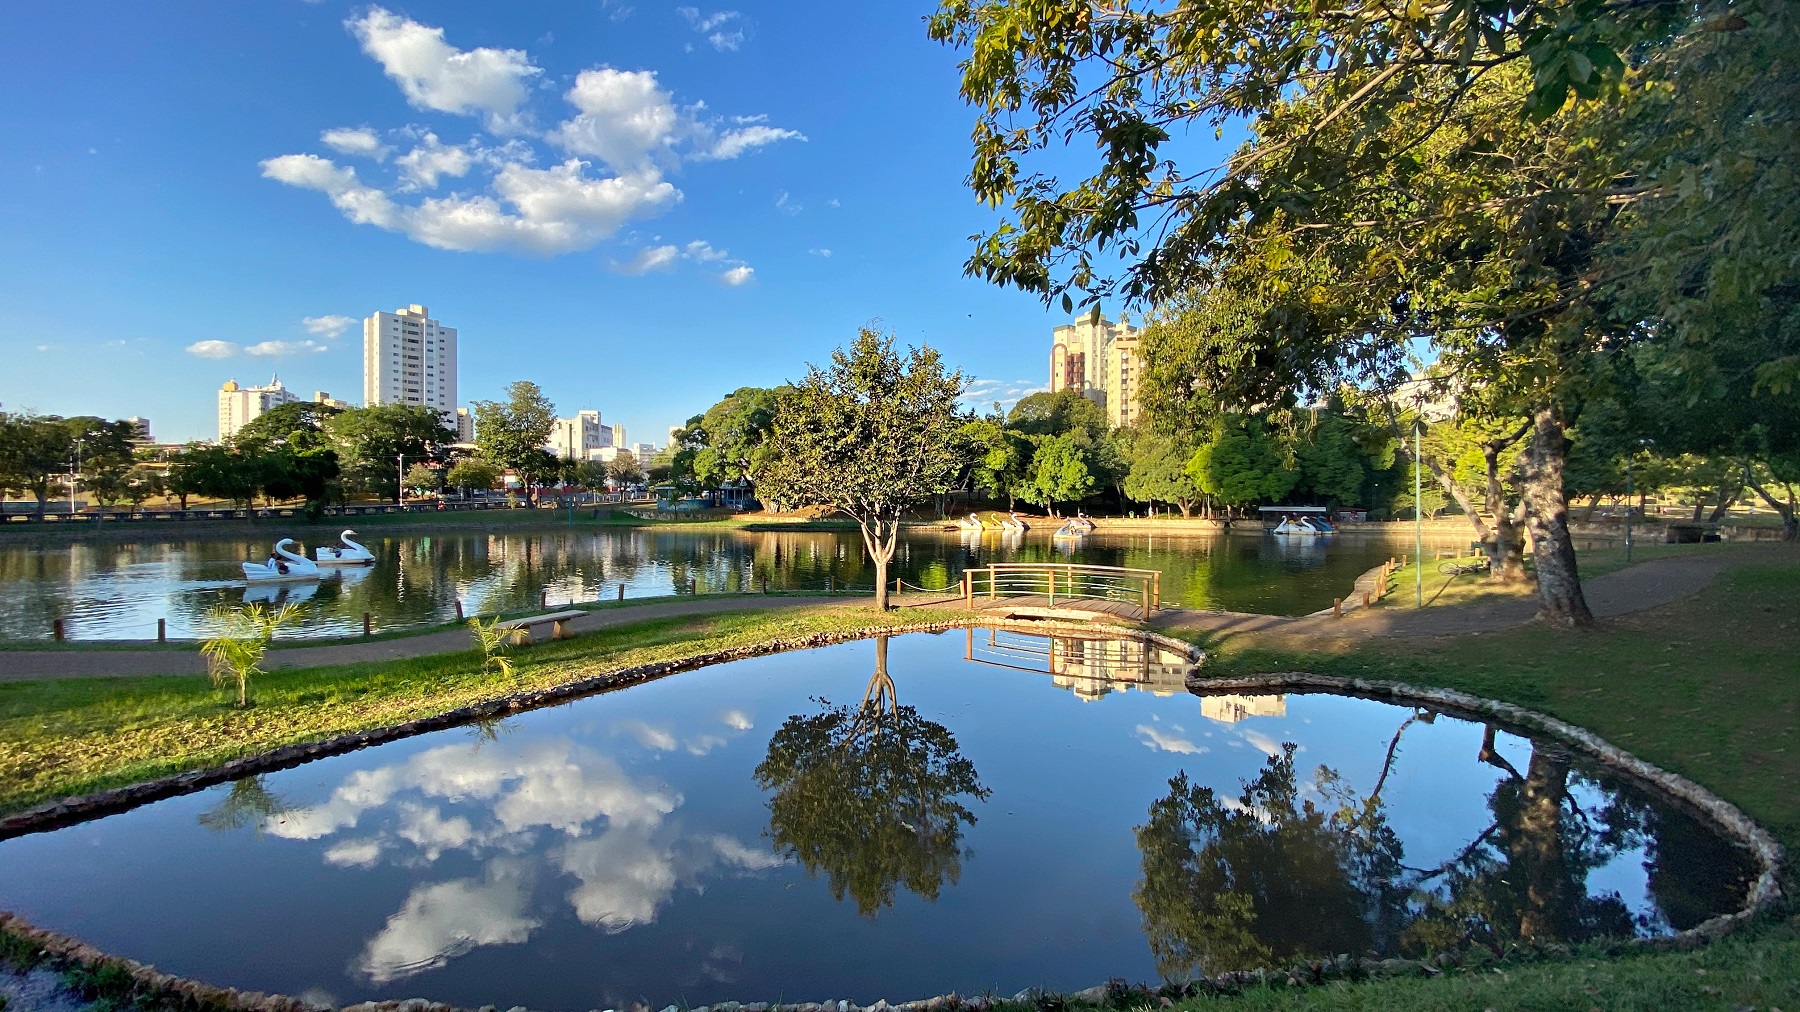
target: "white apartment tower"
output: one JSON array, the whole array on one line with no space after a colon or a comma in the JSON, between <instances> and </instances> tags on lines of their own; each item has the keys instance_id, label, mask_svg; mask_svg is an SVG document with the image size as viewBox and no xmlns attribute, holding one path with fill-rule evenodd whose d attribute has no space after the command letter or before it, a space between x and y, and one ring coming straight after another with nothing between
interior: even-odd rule
<instances>
[{"instance_id":1,"label":"white apartment tower","mask_svg":"<svg viewBox=\"0 0 1800 1012\"><path fill-rule=\"evenodd\" d=\"M457 331L430 318L426 306L414 304L389 313L376 312L364 321L364 399L366 405L401 404L431 407L441 412L448 418L453 418L457 407Z\"/></svg>"},{"instance_id":2,"label":"white apartment tower","mask_svg":"<svg viewBox=\"0 0 1800 1012\"><path fill-rule=\"evenodd\" d=\"M1066 389L1074 390L1107 409L1110 425L1134 425L1138 419L1138 386L1141 370L1139 331L1127 319L1114 323L1101 316L1096 318L1084 317L1072 324L1053 328L1049 390L1053 393Z\"/></svg>"},{"instance_id":3,"label":"white apartment tower","mask_svg":"<svg viewBox=\"0 0 1800 1012\"><path fill-rule=\"evenodd\" d=\"M277 376L273 376L270 384L266 386L241 387L235 379L227 381L218 392L219 442L227 442L246 424L275 406L298 400L295 396L283 386Z\"/></svg>"},{"instance_id":4,"label":"white apartment tower","mask_svg":"<svg viewBox=\"0 0 1800 1012\"><path fill-rule=\"evenodd\" d=\"M593 459L599 449L612 445L612 429L602 424L601 413L597 410L579 410L573 418L557 418L545 449L559 459L581 461Z\"/></svg>"}]
</instances>

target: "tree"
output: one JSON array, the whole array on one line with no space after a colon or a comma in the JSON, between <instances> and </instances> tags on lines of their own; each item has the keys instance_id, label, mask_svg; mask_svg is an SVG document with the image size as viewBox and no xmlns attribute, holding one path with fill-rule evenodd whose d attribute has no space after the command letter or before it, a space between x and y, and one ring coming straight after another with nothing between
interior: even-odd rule
<instances>
[{"instance_id":1,"label":"tree","mask_svg":"<svg viewBox=\"0 0 1800 1012\"><path fill-rule=\"evenodd\" d=\"M292 401L274 406L243 425L232 436L232 443L239 446L266 445L291 445L299 449L313 449L329 444L326 427L329 420L341 413L344 409L314 401Z\"/></svg>"},{"instance_id":2,"label":"tree","mask_svg":"<svg viewBox=\"0 0 1800 1012\"><path fill-rule=\"evenodd\" d=\"M1097 442L1105 437L1108 427L1104 409L1096 402L1070 388L1055 393L1041 392L1022 398L1007 415L1006 427L1029 436L1055 436L1080 432L1085 434L1090 442Z\"/></svg>"},{"instance_id":3,"label":"tree","mask_svg":"<svg viewBox=\"0 0 1800 1012\"><path fill-rule=\"evenodd\" d=\"M514 470L528 489L553 471L557 465L556 459L544 449L556 420L555 408L536 384L528 381L517 381L506 387L507 401L478 401L474 403L478 451L483 458L501 467Z\"/></svg>"},{"instance_id":4,"label":"tree","mask_svg":"<svg viewBox=\"0 0 1800 1012\"><path fill-rule=\"evenodd\" d=\"M123 488L118 474L132 466L131 441L134 431L129 422L109 422L93 416L66 417L0 413L0 485L30 492L37 499L37 516L41 519L47 509L52 479L59 475L72 473L77 464L83 473L101 476L103 493L109 496Z\"/></svg>"},{"instance_id":5,"label":"tree","mask_svg":"<svg viewBox=\"0 0 1800 1012\"><path fill-rule=\"evenodd\" d=\"M892 905L896 885L934 901L944 883L959 878L963 829L977 822L962 797L984 800L990 795L949 729L898 703L887 667L888 636L876 638L876 669L862 703L854 708L822 701L822 713L790 716L771 737L767 755L754 774L759 786L769 792L770 834L778 851L796 860L812 874L824 874L837 901L849 895L865 917Z\"/></svg>"},{"instance_id":6,"label":"tree","mask_svg":"<svg viewBox=\"0 0 1800 1012\"><path fill-rule=\"evenodd\" d=\"M829 369L810 368L804 381L782 393L766 452L767 465L761 483L769 498L792 505L824 505L855 519L875 568L877 608L888 608L887 570L895 549L901 516L906 510L948 490L958 467L956 402L965 387L961 373L946 373L939 354L928 346L911 349L904 358L893 349L893 339L865 328L849 349L834 351Z\"/></svg>"},{"instance_id":7,"label":"tree","mask_svg":"<svg viewBox=\"0 0 1800 1012\"><path fill-rule=\"evenodd\" d=\"M1030 479L1029 468L1034 447L1029 438L1022 433L1007 428L998 420L987 418L968 421L958 430L968 458L968 485L977 493L991 499L1005 498L1010 511L1020 490Z\"/></svg>"},{"instance_id":8,"label":"tree","mask_svg":"<svg viewBox=\"0 0 1800 1012\"><path fill-rule=\"evenodd\" d=\"M443 472L422 462L408 467L405 476L405 486L417 492L434 492L441 486Z\"/></svg>"},{"instance_id":9,"label":"tree","mask_svg":"<svg viewBox=\"0 0 1800 1012\"><path fill-rule=\"evenodd\" d=\"M1204 494L1187 467L1195 449L1183 440L1155 433L1143 433L1135 441L1130 470L1125 482L1125 494L1138 501L1171 503L1179 508L1184 518L1191 516L1192 505Z\"/></svg>"},{"instance_id":10,"label":"tree","mask_svg":"<svg viewBox=\"0 0 1800 1012\"><path fill-rule=\"evenodd\" d=\"M485 460L474 457L460 459L450 466L445 475L447 485L467 491L488 489L501 479L501 469Z\"/></svg>"},{"instance_id":11,"label":"tree","mask_svg":"<svg viewBox=\"0 0 1800 1012\"><path fill-rule=\"evenodd\" d=\"M254 459L239 450L223 446L194 445L182 453L176 463L176 488L185 509L187 495L192 494L233 502L246 509L250 507L262 486L262 477Z\"/></svg>"},{"instance_id":12,"label":"tree","mask_svg":"<svg viewBox=\"0 0 1800 1012\"><path fill-rule=\"evenodd\" d=\"M1337 412L1327 410L1316 412L1311 421L1311 427L1294 449L1299 472L1297 491L1317 501L1330 504L1354 504L1362 500L1364 484L1367 479L1366 456L1357 439L1356 427Z\"/></svg>"},{"instance_id":13,"label":"tree","mask_svg":"<svg viewBox=\"0 0 1800 1012\"><path fill-rule=\"evenodd\" d=\"M642 466L634 454L620 452L607 466L608 476L621 487L637 485L645 482L646 476Z\"/></svg>"},{"instance_id":14,"label":"tree","mask_svg":"<svg viewBox=\"0 0 1800 1012\"><path fill-rule=\"evenodd\" d=\"M344 474L368 491L387 499L399 499L402 476L402 456L414 463L438 462L444 449L456 441L456 433L446 423L444 414L436 409L420 405L386 404L348 410L328 418L323 424L336 447Z\"/></svg>"},{"instance_id":15,"label":"tree","mask_svg":"<svg viewBox=\"0 0 1800 1012\"><path fill-rule=\"evenodd\" d=\"M1281 499L1290 491L1299 477L1288 467L1279 447L1259 419L1228 415L1216 423L1209 439L1198 446L1188 463L1189 474L1201 490L1228 507Z\"/></svg>"},{"instance_id":16,"label":"tree","mask_svg":"<svg viewBox=\"0 0 1800 1012\"><path fill-rule=\"evenodd\" d=\"M1051 515L1055 517L1055 505L1057 501L1073 502L1084 498L1094 490L1095 482L1087 457L1077 446L1073 435L1039 436L1031 461L1029 481L1018 487L1017 494L1028 502L1045 507Z\"/></svg>"},{"instance_id":17,"label":"tree","mask_svg":"<svg viewBox=\"0 0 1800 1012\"><path fill-rule=\"evenodd\" d=\"M773 424L781 390L752 387L742 387L728 395L700 416L697 425L690 420L690 428L696 431L703 443L694 460L694 475L705 485L713 487L730 480L754 480L761 463L763 449Z\"/></svg>"}]
</instances>

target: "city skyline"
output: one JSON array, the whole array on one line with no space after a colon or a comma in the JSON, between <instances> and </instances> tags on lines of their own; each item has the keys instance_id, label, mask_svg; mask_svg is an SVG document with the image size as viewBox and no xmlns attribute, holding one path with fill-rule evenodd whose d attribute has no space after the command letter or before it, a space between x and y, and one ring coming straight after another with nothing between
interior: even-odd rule
<instances>
[{"instance_id":1,"label":"city skyline","mask_svg":"<svg viewBox=\"0 0 1800 1012\"><path fill-rule=\"evenodd\" d=\"M962 276L968 237L994 218L965 188L971 115L956 96L956 53L927 41L915 10L847 8L769 4L701 12L729 27L702 34L679 12L609 5L521 14L475 4L427 2L401 9L298 1L232 9L178 3L150 8L4 9L0 26L21 50L0 76L21 100L0 112L18 140L0 160L0 180L15 198L0 214L0 351L14 364L0 380L0 400L9 410L156 417L162 439L210 438L217 424L206 406L225 378L279 370L301 389L354 390L361 382L355 324L377 308L418 302L462 330L459 403L497 399L512 380L536 381L563 414L597 404L635 431L658 432L703 410L735 387L794 381L873 319L906 344L929 342L972 378L969 404L1007 403L1044 385L1037 357L1045 328L1067 320L1030 296ZM134 67L132 88L106 86Z\"/></svg>"}]
</instances>

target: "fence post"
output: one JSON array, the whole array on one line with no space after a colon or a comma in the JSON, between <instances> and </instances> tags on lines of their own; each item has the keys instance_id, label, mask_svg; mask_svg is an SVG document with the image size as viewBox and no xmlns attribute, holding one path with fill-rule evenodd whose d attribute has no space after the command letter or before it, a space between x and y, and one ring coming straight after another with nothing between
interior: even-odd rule
<instances>
[{"instance_id":1,"label":"fence post","mask_svg":"<svg viewBox=\"0 0 1800 1012\"><path fill-rule=\"evenodd\" d=\"M962 574L963 590L963 594L966 610L973 610L972 585L973 581L971 571L965 570Z\"/></svg>"},{"instance_id":2,"label":"fence post","mask_svg":"<svg viewBox=\"0 0 1800 1012\"><path fill-rule=\"evenodd\" d=\"M1048 568L1047 573L1049 592L1048 598L1050 607L1054 607L1055 602L1056 584L1056 570L1053 568Z\"/></svg>"},{"instance_id":3,"label":"fence post","mask_svg":"<svg viewBox=\"0 0 1800 1012\"><path fill-rule=\"evenodd\" d=\"M366 610L363 614L363 636L369 636L372 632L372 614Z\"/></svg>"},{"instance_id":4,"label":"fence post","mask_svg":"<svg viewBox=\"0 0 1800 1012\"><path fill-rule=\"evenodd\" d=\"M158 643L166 643L166 618L159 618L157 621L157 639Z\"/></svg>"},{"instance_id":5,"label":"fence post","mask_svg":"<svg viewBox=\"0 0 1800 1012\"><path fill-rule=\"evenodd\" d=\"M1147 620L1150 615L1150 589L1148 581L1144 581L1141 588L1142 602L1140 612L1140 620Z\"/></svg>"},{"instance_id":6,"label":"fence post","mask_svg":"<svg viewBox=\"0 0 1800 1012\"><path fill-rule=\"evenodd\" d=\"M461 622L465 619L463 605L460 598L455 598L454 601L456 621Z\"/></svg>"},{"instance_id":7,"label":"fence post","mask_svg":"<svg viewBox=\"0 0 1800 1012\"><path fill-rule=\"evenodd\" d=\"M1334 618L1342 618L1342 598L1334 598L1333 609Z\"/></svg>"},{"instance_id":8,"label":"fence post","mask_svg":"<svg viewBox=\"0 0 1800 1012\"><path fill-rule=\"evenodd\" d=\"M902 577L896 576L894 580L894 594L899 595L902 591Z\"/></svg>"},{"instance_id":9,"label":"fence post","mask_svg":"<svg viewBox=\"0 0 1800 1012\"><path fill-rule=\"evenodd\" d=\"M64 619L58 618L53 620L53 634L55 642L63 642L65 639L65 634Z\"/></svg>"},{"instance_id":10,"label":"fence post","mask_svg":"<svg viewBox=\"0 0 1800 1012\"><path fill-rule=\"evenodd\" d=\"M1367 590L1362 593L1362 606L1367 609L1371 604L1370 594Z\"/></svg>"},{"instance_id":11,"label":"fence post","mask_svg":"<svg viewBox=\"0 0 1800 1012\"><path fill-rule=\"evenodd\" d=\"M547 590L543 590L540 595L540 608L547 607Z\"/></svg>"}]
</instances>

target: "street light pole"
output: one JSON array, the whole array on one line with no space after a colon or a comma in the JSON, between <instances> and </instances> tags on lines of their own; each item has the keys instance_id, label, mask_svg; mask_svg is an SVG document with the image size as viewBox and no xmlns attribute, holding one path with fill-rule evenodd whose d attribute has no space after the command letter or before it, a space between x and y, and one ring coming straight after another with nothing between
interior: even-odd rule
<instances>
[{"instance_id":1,"label":"street light pole","mask_svg":"<svg viewBox=\"0 0 1800 1012\"><path fill-rule=\"evenodd\" d=\"M397 455L398 464L397 473L397 489L396 504L402 507L404 506L404 485L405 467L404 463L405 455L402 453Z\"/></svg>"},{"instance_id":2,"label":"street light pole","mask_svg":"<svg viewBox=\"0 0 1800 1012\"><path fill-rule=\"evenodd\" d=\"M72 518L76 512L76 496L80 473L81 450L83 441L77 437L75 441L71 466L69 489L69 513Z\"/></svg>"},{"instance_id":3,"label":"street light pole","mask_svg":"<svg viewBox=\"0 0 1800 1012\"><path fill-rule=\"evenodd\" d=\"M1422 417L1416 417L1413 425L1414 445L1414 465L1415 549L1414 553L1416 596L1416 608L1423 609L1422 514L1422 474L1421 439Z\"/></svg>"}]
</instances>

